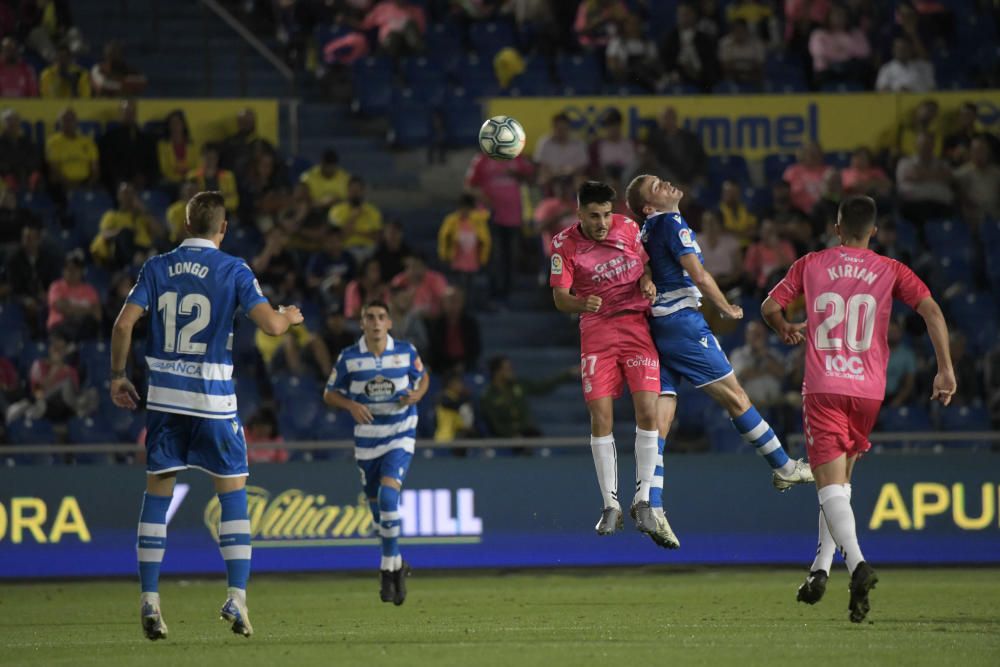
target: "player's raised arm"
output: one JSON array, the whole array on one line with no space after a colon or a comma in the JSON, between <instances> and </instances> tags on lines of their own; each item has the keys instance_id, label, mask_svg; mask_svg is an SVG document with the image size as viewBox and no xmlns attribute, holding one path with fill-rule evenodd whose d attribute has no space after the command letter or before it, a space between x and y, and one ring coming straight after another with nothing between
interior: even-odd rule
<instances>
[{"instance_id":1,"label":"player's raised arm","mask_svg":"<svg viewBox=\"0 0 1000 667\"><path fill-rule=\"evenodd\" d=\"M297 306L280 306L276 311L269 303L261 302L252 308L249 313L250 319L265 333L272 336L279 336L287 332L290 327L303 322L303 317Z\"/></svg>"},{"instance_id":2,"label":"player's raised arm","mask_svg":"<svg viewBox=\"0 0 1000 667\"><path fill-rule=\"evenodd\" d=\"M680 256L679 263L688 274L695 285L708 301L712 303L723 315L732 319L742 319L743 311L741 307L731 304L722 292L713 277L704 267L696 254L688 254Z\"/></svg>"},{"instance_id":3,"label":"player's raised arm","mask_svg":"<svg viewBox=\"0 0 1000 667\"><path fill-rule=\"evenodd\" d=\"M933 382L931 400L937 400L946 406L950 403L952 396L956 393L957 384L951 360L949 334L946 322L940 307L932 297L927 297L917 305L916 312L923 318L936 355L938 370Z\"/></svg>"}]
</instances>

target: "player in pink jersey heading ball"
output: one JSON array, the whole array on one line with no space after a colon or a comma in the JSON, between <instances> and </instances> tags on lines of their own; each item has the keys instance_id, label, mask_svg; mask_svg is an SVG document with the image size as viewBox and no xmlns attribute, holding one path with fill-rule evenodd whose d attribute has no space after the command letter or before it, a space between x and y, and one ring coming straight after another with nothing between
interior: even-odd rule
<instances>
[{"instance_id":1,"label":"player in pink jersey heading ball","mask_svg":"<svg viewBox=\"0 0 1000 667\"><path fill-rule=\"evenodd\" d=\"M820 507L819 546L811 570L798 592L798 600L812 605L822 599L836 547L841 548L851 575L849 608L851 622L862 622L870 608L868 593L879 579L865 560L857 540L854 513L850 504L852 470L859 456L870 448L869 437L884 399L889 352L887 334L894 298L903 301L923 317L936 354L938 369L931 398L947 406L957 388L949 350L949 335L942 312L926 285L905 265L867 249L875 230L876 204L870 197L852 197L841 203L836 229L842 245L809 254L795 262L762 305L762 316L787 344L806 343L806 362L803 386L803 422L808 454L818 490ZM788 323L782 311L800 295L805 295L806 323Z\"/></svg>"},{"instance_id":2,"label":"player in pink jersey heading ball","mask_svg":"<svg viewBox=\"0 0 1000 667\"><path fill-rule=\"evenodd\" d=\"M593 180L582 184L578 192L578 222L553 237L549 280L557 310L580 314L581 356L581 377L585 399L591 420L591 447L604 504L601 517L595 528L599 535L611 535L622 527L623 521L618 498L617 456L613 433L613 401L622 395L624 384L628 383L635 410L636 496L631 507L636 526L662 548L677 548L679 544L662 511L650 506L649 491L653 484L662 484L662 477L653 479L658 459L657 401L660 391L659 359L646 319L655 290L647 264L649 259L642 245L639 226L626 216L611 213L616 196L613 187Z\"/></svg>"}]
</instances>

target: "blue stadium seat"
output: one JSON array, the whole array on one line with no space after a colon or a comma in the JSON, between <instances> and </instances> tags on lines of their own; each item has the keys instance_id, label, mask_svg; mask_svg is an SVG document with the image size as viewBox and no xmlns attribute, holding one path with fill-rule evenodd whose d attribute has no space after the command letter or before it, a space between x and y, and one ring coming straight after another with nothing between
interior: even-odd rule
<instances>
[{"instance_id":1,"label":"blue stadium seat","mask_svg":"<svg viewBox=\"0 0 1000 667\"><path fill-rule=\"evenodd\" d=\"M290 155L285 160L285 164L288 175L293 183L297 183L304 172L311 168L312 164L308 159L300 156Z\"/></svg>"},{"instance_id":2,"label":"blue stadium seat","mask_svg":"<svg viewBox=\"0 0 1000 667\"><path fill-rule=\"evenodd\" d=\"M765 176L768 184L780 181L786 168L795 162L795 156L792 154L770 154L764 157L764 166Z\"/></svg>"},{"instance_id":3,"label":"blue stadium seat","mask_svg":"<svg viewBox=\"0 0 1000 667\"><path fill-rule=\"evenodd\" d=\"M353 67L353 79L355 96L353 107L355 111L369 115L379 115L388 110L391 102L391 93L393 86L393 73L390 61L384 58L370 57L357 61Z\"/></svg>"},{"instance_id":4,"label":"blue stadium seat","mask_svg":"<svg viewBox=\"0 0 1000 667\"><path fill-rule=\"evenodd\" d=\"M939 258L933 269L932 281L939 292L951 286L960 283L970 287L974 281L972 268L967 258L960 255L952 256L944 255Z\"/></svg>"},{"instance_id":5,"label":"blue stadium seat","mask_svg":"<svg viewBox=\"0 0 1000 667\"><path fill-rule=\"evenodd\" d=\"M321 416L325 408L322 402L320 392L309 395L300 395L281 401L278 413L279 431L286 440L315 440L314 425Z\"/></svg>"},{"instance_id":6,"label":"blue stadium seat","mask_svg":"<svg viewBox=\"0 0 1000 667\"><path fill-rule=\"evenodd\" d=\"M722 81L713 86L712 91L713 94L727 95L739 95L758 94L763 91L762 85L756 84L741 83L732 81Z\"/></svg>"},{"instance_id":7,"label":"blue stadium seat","mask_svg":"<svg viewBox=\"0 0 1000 667\"><path fill-rule=\"evenodd\" d=\"M865 88L862 84L854 82L840 82L834 83L832 82L821 85L822 92L827 93L849 93L864 92Z\"/></svg>"},{"instance_id":8,"label":"blue stadium seat","mask_svg":"<svg viewBox=\"0 0 1000 667\"><path fill-rule=\"evenodd\" d=\"M81 189L70 192L68 206L76 228L81 229L87 233L85 237L88 243L97 231L101 217L108 210L114 208L115 204L107 193L103 190L88 190Z\"/></svg>"},{"instance_id":9,"label":"blue stadium seat","mask_svg":"<svg viewBox=\"0 0 1000 667\"><path fill-rule=\"evenodd\" d=\"M843 169L849 166L852 155L850 151L836 151L825 153L825 159L826 163L839 169Z\"/></svg>"},{"instance_id":10,"label":"blue stadium seat","mask_svg":"<svg viewBox=\"0 0 1000 667\"><path fill-rule=\"evenodd\" d=\"M713 404L703 412L703 418L705 430L709 440L712 452L722 452L745 453L752 452L753 448L747 444L732 425L728 413L722 408ZM681 410L686 409L678 405Z\"/></svg>"},{"instance_id":11,"label":"blue stadium seat","mask_svg":"<svg viewBox=\"0 0 1000 667\"><path fill-rule=\"evenodd\" d=\"M438 62L443 62L452 58L462 50L460 27L455 22L432 22L428 27L425 40L426 46L426 52L429 57Z\"/></svg>"},{"instance_id":12,"label":"blue stadium seat","mask_svg":"<svg viewBox=\"0 0 1000 667\"><path fill-rule=\"evenodd\" d=\"M19 206L30 210L40 217L47 223L54 218L57 210L55 204L49 196L44 191L33 192L27 191L19 194Z\"/></svg>"},{"instance_id":13,"label":"blue stadium seat","mask_svg":"<svg viewBox=\"0 0 1000 667\"><path fill-rule=\"evenodd\" d=\"M430 142L431 134L431 128L432 110L430 106L420 104L415 100L411 99L404 102L394 103L389 113L390 124L392 129L390 140L396 146L406 147L423 146ZM411 89L406 89L407 93L412 95Z\"/></svg>"},{"instance_id":14,"label":"blue stadium seat","mask_svg":"<svg viewBox=\"0 0 1000 667\"><path fill-rule=\"evenodd\" d=\"M109 292L111 281L111 275L107 270L94 264L90 264L85 267L84 278L85 282L90 283L97 291L99 295L105 295Z\"/></svg>"},{"instance_id":15,"label":"blue stadium seat","mask_svg":"<svg viewBox=\"0 0 1000 667\"><path fill-rule=\"evenodd\" d=\"M5 301L0 303L0 329L19 329L25 326L24 311L20 304L15 301Z\"/></svg>"},{"instance_id":16,"label":"blue stadium seat","mask_svg":"<svg viewBox=\"0 0 1000 667\"><path fill-rule=\"evenodd\" d=\"M576 55L563 55L558 58L556 64L557 73L563 86L580 91L592 91L600 88L603 78L603 71L600 63L595 56L588 54L580 54Z\"/></svg>"},{"instance_id":17,"label":"blue stadium seat","mask_svg":"<svg viewBox=\"0 0 1000 667\"><path fill-rule=\"evenodd\" d=\"M961 293L946 301L945 306L951 322L976 322L985 316L994 319L997 315L995 302L989 293L971 291Z\"/></svg>"},{"instance_id":18,"label":"blue stadium seat","mask_svg":"<svg viewBox=\"0 0 1000 667\"><path fill-rule=\"evenodd\" d=\"M13 444L57 444L57 439L52 423L45 419L33 420L22 419L11 423L7 425L7 440Z\"/></svg>"},{"instance_id":19,"label":"blue stadium seat","mask_svg":"<svg viewBox=\"0 0 1000 667\"><path fill-rule=\"evenodd\" d=\"M492 58L499 50L516 44L516 35L512 24L507 21L478 21L471 24L469 28L469 36L471 44L475 47L479 55L485 58Z\"/></svg>"},{"instance_id":20,"label":"blue stadium seat","mask_svg":"<svg viewBox=\"0 0 1000 667\"><path fill-rule=\"evenodd\" d=\"M101 386L110 379L109 352L108 345L102 341L85 341L80 343L78 347L79 369L82 373L85 386Z\"/></svg>"},{"instance_id":21,"label":"blue stadium seat","mask_svg":"<svg viewBox=\"0 0 1000 667\"><path fill-rule=\"evenodd\" d=\"M771 190L767 187L758 188L752 187L745 187L743 193L744 201L748 209L752 212L758 215L769 209L772 204Z\"/></svg>"},{"instance_id":22,"label":"blue stadium seat","mask_svg":"<svg viewBox=\"0 0 1000 667\"><path fill-rule=\"evenodd\" d=\"M989 412L983 405L960 406L953 406L941 410L941 429L945 431L989 431L993 428Z\"/></svg>"},{"instance_id":23,"label":"blue stadium seat","mask_svg":"<svg viewBox=\"0 0 1000 667\"><path fill-rule=\"evenodd\" d=\"M116 442L118 438L113 428L101 414L97 412L94 416L82 417L75 417L69 420L68 425L69 442L77 444L104 444Z\"/></svg>"},{"instance_id":24,"label":"blue stadium seat","mask_svg":"<svg viewBox=\"0 0 1000 667\"><path fill-rule=\"evenodd\" d=\"M140 198L145 205L148 212L161 221L165 219L166 212L172 202L170 197L166 193L161 190L155 189L150 189L140 192Z\"/></svg>"},{"instance_id":25,"label":"blue stadium seat","mask_svg":"<svg viewBox=\"0 0 1000 667\"><path fill-rule=\"evenodd\" d=\"M288 402L308 396L321 396L322 388L316 380L310 377L293 375L286 373L279 373L272 378L272 385L275 399L280 402Z\"/></svg>"},{"instance_id":26,"label":"blue stadium seat","mask_svg":"<svg viewBox=\"0 0 1000 667\"><path fill-rule=\"evenodd\" d=\"M35 360L45 357L47 353L47 343L43 341L35 341L25 340L19 359L22 371L26 374L30 371L31 366Z\"/></svg>"},{"instance_id":27,"label":"blue stadium seat","mask_svg":"<svg viewBox=\"0 0 1000 667\"><path fill-rule=\"evenodd\" d=\"M256 255L260 247L262 241L260 233L255 226L249 225L239 225L234 229L230 229L223 239L221 249L226 253L249 260Z\"/></svg>"},{"instance_id":28,"label":"blue stadium seat","mask_svg":"<svg viewBox=\"0 0 1000 667\"><path fill-rule=\"evenodd\" d=\"M482 111L480 104L470 102L460 103L456 100L444 110L444 118L448 144L454 146L466 146L475 145L478 139L479 130L483 122Z\"/></svg>"},{"instance_id":29,"label":"blue stadium seat","mask_svg":"<svg viewBox=\"0 0 1000 667\"><path fill-rule=\"evenodd\" d=\"M929 414L923 407L915 405L897 407L887 406L883 407L878 424L879 429L890 432L923 432L930 431L932 427Z\"/></svg>"},{"instance_id":30,"label":"blue stadium seat","mask_svg":"<svg viewBox=\"0 0 1000 667\"><path fill-rule=\"evenodd\" d=\"M27 329L23 327L4 326L0 326L0 356L7 358L17 365L24 347L24 342L28 337Z\"/></svg>"},{"instance_id":31,"label":"blue stadium seat","mask_svg":"<svg viewBox=\"0 0 1000 667\"><path fill-rule=\"evenodd\" d=\"M713 180L717 180L720 185L723 180L732 180L743 186L748 186L750 183L750 176L748 166L746 160L742 156L734 155L719 155L709 157L709 175Z\"/></svg>"},{"instance_id":32,"label":"blue stadium seat","mask_svg":"<svg viewBox=\"0 0 1000 667\"><path fill-rule=\"evenodd\" d=\"M924 228L925 238L929 247L933 248L936 256L943 252L951 254L961 251L962 255L967 255L971 244L971 234L967 226L961 222L956 220L945 219L927 222Z\"/></svg>"},{"instance_id":33,"label":"blue stadium seat","mask_svg":"<svg viewBox=\"0 0 1000 667\"><path fill-rule=\"evenodd\" d=\"M321 441L342 440L348 440L353 438L353 432L354 422L350 415L343 411L324 409L313 424L314 435L312 439Z\"/></svg>"},{"instance_id":34,"label":"blue stadium seat","mask_svg":"<svg viewBox=\"0 0 1000 667\"><path fill-rule=\"evenodd\" d=\"M917 252L920 247L920 243L916 227L910 222L902 218L896 218L895 222L897 241L901 247L913 254Z\"/></svg>"}]
</instances>

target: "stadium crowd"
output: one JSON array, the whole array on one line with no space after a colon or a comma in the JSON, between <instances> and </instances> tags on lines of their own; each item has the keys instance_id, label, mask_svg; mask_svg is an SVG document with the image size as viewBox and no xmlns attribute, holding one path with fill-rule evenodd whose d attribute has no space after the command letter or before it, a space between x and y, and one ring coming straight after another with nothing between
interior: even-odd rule
<instances>
[{"instance_id":1,"label":"stadium crowd","mask_svg":"<svg viewBox=\"0 0 1000 667\"><path fill-rule=\"evenodd\" d=\"M803 146L795 157L774 154L755 166L736 156L711 156L666 98L654 128L635 138L627 136L620 112L605 113L596 136L577 137L567 117L558 114L531 154L503 164L476 154L437 235L437 257L420 253L405 220L386 217L360 177L345 170L331 147L316 165L304 165L259 135L252 109L238 114L235 133L219 142L194 145L182 107L153 124L139 125L136 100L122 101L119 121L94 138L80 132L71 106L59 112L59 128L42 146L34 144L16 111L3 109L0 135L0 237L5 247L0 297L0 374L7 442L133 440L141 435L142 417L112 409L106 395L108 330L145 258L174 246L183 237L184 206L193 193L208 188L224 193L232 222L223 249L247 259L273 302L301 304L307 323L280 338L246 335L250 327L238 327L234 343L239 401L251 440L346 437L344 420L321 418L320 386L339 351L356 340L360 304L376 295L392 303L395 335L412 340L433 372L435 390L421 417L422 436L444 440L473 435L543 435L527 397L574 380L571 370L540 381L519 380L511 361L483 349L478 314L485 308L503 313L525 267L543 281L550 238L575 220L574 189L588 177L611 181L621 195L632 175L653 171L685 187L684 213L698 233L707 267L751 316L767 291L798 256L836 242L832 228L839 200L847 193L871 193L881 204L878 250L911 264L942 297L954 328L953 353L962 390L956 398L988 427L1000 410L1000 353L995 346L1000 286L1000 165L1000 141L979 124L975 103L944 109L928 99L879 143L847 154L827 153L816 142ZM646 33L662 3L405 2L299 2L270 4L289 43L331 18L378 31L379 47L396 56L432 47L419 37L430 21L459 20L464 35L476 34L476 25L512 11L519 45L549 43L553 56L573 50L606 55L608 74L672 92L682 85L715 90L722 80L742 86L774 83L771 62L802 63L801 76L812 87L852 85L917 90L930 80L925 55L955 41L955 22L919 3L901 3L894 21L871 2L828 3L704 2L679 6L674 29L656 39ZM754 402L775 412L773 420L795 431L802 353L775 345L757 322L737 323L708 315ZM887 403L896 409L926 409L931 370L925 349L913 349L919 323L901 312L892 333ZM95 73L96 63L61 91L108 90ZM5 40L0 82L13 81L20 56ZM71 40L57 40L51 57L63 65ZM284 459L286 451L261 449L255 456ZM143 368L140 343L133 365L138 376ZM111 72L121 50L102 60ZM557 18L575 17L568 33ZM402 11L413 21L384 19ZM38 58L45 50L25 39ZM869 45L891 45L891 55Z\"/></svg>"}]
</instances>

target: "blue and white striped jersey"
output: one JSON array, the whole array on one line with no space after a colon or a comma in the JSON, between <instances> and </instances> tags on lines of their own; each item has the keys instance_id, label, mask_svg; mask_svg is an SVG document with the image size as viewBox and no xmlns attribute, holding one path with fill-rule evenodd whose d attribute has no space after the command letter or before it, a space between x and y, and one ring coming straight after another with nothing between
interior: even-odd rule
<instances>
[{"instance_id":1,"label":"blue and white striped jersey","mask_svg":"<svg viewBox=\"0 0 1000 667\"><path fill-rule=\"evenodd\" d=\"M238 412L233 382L232 343L234 317L239 306L246 312L266 300L252 271L243 260L221 252L210 240L186 239L173 251L150 258L142 268L127 301L149 311L151 320L146 345L146 360L149 371L147 409L213 419L234 419Z\"/></svg>"},{"instance_id":2,"label":"blue and white striped jersey","mask_svg":"<svg viewBox=\"0 0 1000 667\"><path fill-rule=\"evenodd\" d=\"M701 293L679 261L686 254L696 254L699 261L704 261L694 233L679 213L656 213L648 218L642 228L641 237L648 256L653 279L658 293L652 305L652 317L664 317L688 308L697 310L701 304Z\"/></svg>"},{"instance_id":3,"label":"blue and white striped jersey","mask_svg":"<svg viewBox=\"0 0 1000 667\"><path fill-rule=\"evenodd\" d=\"M425 374L423 365L415 348L408 342L395 340L389 335L386 348L381 356L377 356L368 349L364 336L356 344L344 349L339 356L326 386L327 391L337 391L351 399L368 407L374 419L372 424L355 424L354 433L356 446L355 455L358 460L369 460L377 458L394 449L400 448L413 453L418 418L416 405L403 406L399 401L409 389L416 387Z\"/></svg>"}]
</instances>

